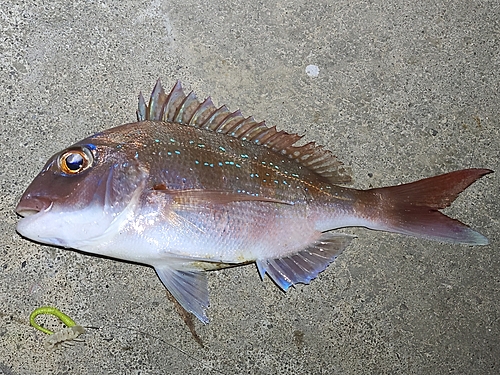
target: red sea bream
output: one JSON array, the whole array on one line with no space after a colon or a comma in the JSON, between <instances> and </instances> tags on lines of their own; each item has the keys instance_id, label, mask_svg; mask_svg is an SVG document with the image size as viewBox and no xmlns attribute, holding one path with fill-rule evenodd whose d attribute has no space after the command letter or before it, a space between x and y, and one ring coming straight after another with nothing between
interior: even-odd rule
<instances>
[{"instance_id":1,"label":"red sea bream","mask_svg":"<svg viewBox=\"0 0 500 375\"><path fill-rule=\"evenodd\" d=\"M439 241L472 245L486 245L488 238L437 211L450 205L458 194L479 178L491 172L487 169L465 169L398 186L361 190L343 187L351 179L332 153L313 143L295 146L300 137L257 122L251 117L245 118L239 111L231 112L224 106L216 108L209 97L201 103L194 94L185 95L179 82L167 96L158 80L147 105L141 94L137 114L138 122L122 125L91 136L52 156L21 198L16 210L21 217L16 230L23 236L38 242L150 265L154 267L162 282L183 307L204 322L209 322L205 311L209 305L206 271L255 262L262 278L267 273L283 291L298 283L307 284L328 266L350 243L354 236L333 231L339 228L355 226L404 234Z\"/></svg>"}]
</instances>

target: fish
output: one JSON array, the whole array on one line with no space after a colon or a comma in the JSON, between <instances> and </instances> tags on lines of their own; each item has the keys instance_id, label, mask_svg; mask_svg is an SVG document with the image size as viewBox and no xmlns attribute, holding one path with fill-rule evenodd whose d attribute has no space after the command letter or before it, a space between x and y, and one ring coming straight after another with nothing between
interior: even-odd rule
<instances>
[{"instance_id":1,"label":"fish","mask_svg":"<svg viewBox=\"0 0 500 375\"><path fill-rule=\"evenodd\" d=\"M492 171L484 168L463 169L401 185L361 190L348 187L352 179L346 168L332 152L312 142L300 144L301 136L283 131L223 106L217 108L210 97L202 101L192 92L186 95L179 80L167 95L158 79L147 104L141 92L138 99L137 121L108 129L85 138L51 157L20 198L16 211L21 218L15 227L20 235L36 242L152 266L162 282L180 305L204 323L208 323L209 296L206 271L254 263L262 279L267 275L284 291L297 284L309 284L336 259L355 237L337 228L362 227L455 244L486 245L489 239L468 226L438 211L449 206L465 188Z\"/></svg>"}]
</instances>

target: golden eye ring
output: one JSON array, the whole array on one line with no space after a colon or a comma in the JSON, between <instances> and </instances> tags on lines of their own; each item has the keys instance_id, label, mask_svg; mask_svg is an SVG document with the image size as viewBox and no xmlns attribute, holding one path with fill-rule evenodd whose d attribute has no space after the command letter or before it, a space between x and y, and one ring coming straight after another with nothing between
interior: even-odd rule
<instances>
[{"instance_id":1,"label":"golden eye ring","mask_svg":"<svg viewBox=\"0 0 500 375\"><path fill-rule=\"evenodd\" d=\"M58 164L61 171L65 174L69 175L73 175L78 174L89 168L93 163L93 157L92 153L89 149L85 147L70 149L62 153L58 160Z\"/></svg>"}]
</instances>

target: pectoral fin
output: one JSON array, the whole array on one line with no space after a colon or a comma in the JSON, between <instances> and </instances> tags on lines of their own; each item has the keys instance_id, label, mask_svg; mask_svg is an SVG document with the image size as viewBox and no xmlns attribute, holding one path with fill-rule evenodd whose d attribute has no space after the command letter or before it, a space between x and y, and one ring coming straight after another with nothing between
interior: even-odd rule
<instances>
[{"instance_id":1,"label":"pectoral fin","mask_svg":"<svg viewBox=\"0 0 500 375\"><path fill-rule=\"evenodd\" d=\"M276 259L264 259L256 261L259 272L262 278L267 273L276 284L286 292L290 286L300 283L307 284L326 268L330 263L334 261L349 244L354 237L346 234L325 232L319 240L307 248L293 255Z\"/></svg>"},{"instance_id":2,"label":"pectoral fin","mask_svg":"<svg viewBox=\"0 0 500 375\"><path fill-rule=\"evenodd\" d=\"M181 270L173 268L167 265L155 266L157 274L165 286L180 304L184 309L192 313L205 324L209 321L205 311L209 306L209 301L207 279L205 272L201 271Z\"/></svg>"}]
</instances>

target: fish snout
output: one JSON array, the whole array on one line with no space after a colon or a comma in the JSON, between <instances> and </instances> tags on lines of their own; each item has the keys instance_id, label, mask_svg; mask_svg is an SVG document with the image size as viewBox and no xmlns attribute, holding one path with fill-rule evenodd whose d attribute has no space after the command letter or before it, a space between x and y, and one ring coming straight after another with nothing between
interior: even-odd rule
<instances>
[{"instance_id":1,"label":"fish snout","mask_svg":"<svg viewBox=\"0 0 500 375\"><path fill-rule=\"evenodd\" d=\"M42 197L36 196L32 196L29 194L22 196L15 210L17 214L23 217L27 217L36 214L40 212L45 211L51 207L52 203L50 199Z\"/></svg>"}]
</instances>

